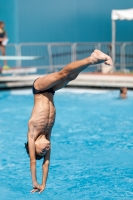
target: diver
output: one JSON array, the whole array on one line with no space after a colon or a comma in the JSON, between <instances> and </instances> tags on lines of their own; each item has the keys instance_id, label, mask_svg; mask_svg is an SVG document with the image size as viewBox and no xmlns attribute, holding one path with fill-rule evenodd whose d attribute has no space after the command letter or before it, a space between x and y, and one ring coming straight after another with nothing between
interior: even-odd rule
<instances>
[{"instance_id":1,"label":"diver","mask_svg":"<svg viewBox=\"0 0 133 200\"><path fill-rule=\"evenodd\" d=\"M39 78L34 81L33 86L34 101L34 105L31 116L28 122L28 132L27 137L28 141L25 145L26 150L30 158L30 166L33 188L31 191L33 193L38 191L40 193L45 189L48 173L50 161L50 150L51 145L50 140L52 128L55 122L56 110L54 104L54 95L56 91L64 87L71 81L75 79L79 74L82 71L90 65L98 64L100 63L104 63L107 65L112 65L112 60L109 56L98 50L95 50L90 56L84 59L70 63L61 70L59 72L55 72ZM42 183L38 184L36 176L36 160L41 160L39 159L43 159L42 172Z\"/></svg>"}]
</instances>

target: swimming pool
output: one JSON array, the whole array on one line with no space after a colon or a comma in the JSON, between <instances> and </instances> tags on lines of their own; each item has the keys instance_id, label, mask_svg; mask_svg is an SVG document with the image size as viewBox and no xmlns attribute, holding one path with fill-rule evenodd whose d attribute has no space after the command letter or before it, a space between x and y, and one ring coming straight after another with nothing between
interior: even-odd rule
<instances>
[{"instance_id":1,"label":"swimming pool","mask_svg":"<svg viewBox=\"0 0 133 200\"><path fill-rule=\"evenodd\" d=\"M48 181L46 190L40 195L38 193L32 194L29 192L32 188L29 167L29 159L24 148L24 143L26 142L27 124L27 120L29 119L33 103L32 95L30 90L10 91L0 92L0 173L0 200L22 200L26 199L39 200L43 199L52 200L91 200L95 199L100 200L112 200L117 199L124 200L133 199L133 91L128 92L128 99L124 100L118 99L119 91L83 90L65 89L60 92L57 92L55 96L55 103L57 110L57 116L55 125L52 134L52 149L51 162ZM37 168L37 176L39 181L41 181L41 161L38 161Z\"/></svg>"}]
</instances>

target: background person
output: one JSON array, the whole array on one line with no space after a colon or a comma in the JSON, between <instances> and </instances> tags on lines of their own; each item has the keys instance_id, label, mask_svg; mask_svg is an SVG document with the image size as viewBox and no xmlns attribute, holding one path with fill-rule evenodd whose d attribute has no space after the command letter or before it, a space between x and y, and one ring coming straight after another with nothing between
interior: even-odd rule
<instances>
[{"instance_id":1,"label":"background person","mask_svg":"<svg viewBox=\"0 0 133 200\"><path fill-rule=\"evenodd\" d=\"M5 25L4 22L0 21L0 49L3 57L4 56L6 55L5 48L6 45L8 41L7 34L5 30L4 29ZM8 61L4 60L4 64L3 68L7 68L7 62Z\"/></svg>"},{"instance_id":2,"label":"background person","mask_svg":"<svg viewBox=\"0 0 133 200\"><path fill-rule=\"evenodd\" d=\"M120 98L125 99L127 98L127 88L126 87L122 87L121 89L120 87Z\"/></svg>"}]
</instances>

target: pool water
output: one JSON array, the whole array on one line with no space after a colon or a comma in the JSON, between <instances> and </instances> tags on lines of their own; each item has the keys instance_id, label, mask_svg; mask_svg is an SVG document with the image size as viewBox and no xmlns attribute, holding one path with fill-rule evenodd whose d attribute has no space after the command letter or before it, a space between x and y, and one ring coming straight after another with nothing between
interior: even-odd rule
<instances>
[{"instance_id":1,"label":"pool water","mask_svg":"<svg viewBox=\"0 0 133 200\"><path fill-rule=\"evenodd\" d=\"M128 99L124 100L118 99L119 91L115 91L63 89L62 91L56 93L55 98L55 104L57 111L57 116L55 125L52 134L52 147L51 162L46 190L41 194L30 194L32 187L29 166L29 159L24 148L24 143L26 142L27 126L27 122L30 116L33 104L33 97L30 90L10 91L0 92L0 180L0 200L39 200L43 199L50 200L91 200L95 199L100 200L124 200L133 199L133 91L128 91ZM38 181L41 182L41 165L42 161L37 161L37 173Z\"/></svg>"}]
</instances>

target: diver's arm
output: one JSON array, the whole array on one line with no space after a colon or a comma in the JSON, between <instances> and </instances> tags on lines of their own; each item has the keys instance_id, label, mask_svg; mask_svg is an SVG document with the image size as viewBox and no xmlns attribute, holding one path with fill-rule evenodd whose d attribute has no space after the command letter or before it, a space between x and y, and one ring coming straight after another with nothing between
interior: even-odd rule
<instances>
[{"instance_id":1,"label":"diver's arm","mask_svg":"<svg viewBox=\"0 0 133 200\"><path fill-rule=\"evenodd\" d=\"M44 161L42 167L42 185L44 189L46 187L46 183L48 175L50 160L50 150L49 150L46 155L44 159Z\"/></svg>"},{"instance_id":2,"label":"diver's arm","mask_svg":"<svg viewBox=\"0 0 133 200\"><path fill-rule=\"evenodd\" d=\"M50 150L49 150L46 155L42 166L42 172L43 170L42 175L43 173L42 178L42 184L40 185L36 182L34 186L33 185L33 190L30 191L33 193L37 192L42 193L43 192L46 186L46 183L48 174L49 166L50 154Z\"/></svg>"},{"instance_id":3,"label":"diver's arm","mask_svg":"<svg viewBox=\"0 0 133 200\"><path fill-rule=\"evenodd\" d=\"M35 147L34 136L33 138L31 134L30 133L28 138L29 146L30 160L30 167L32 179L33 189L30 191L33 193L37 192L38 190L40 194L41 193L42 187L42 185L40 185L37 183L36 172L36 164L35 151Z\"/></svg>"},{"instance_id":4,"label":"diver's arm","mask_svg":"<svg viewBox=\"0 0 133 200\"><path fill-rule=\"evenodd\" d=\"M33 188L37 183L36 174L36 165L35 150L35 146L34 137L31 133L30 131L28 134L28 142L29 148L30 162L30 167L32 179Z\"/></svg>"},{"instance_id":5,"label":"diver's arm","mask_svg":"<svg viewBox=\"0 0 133 200\"><path fill-rule=\"evenodd\" d=\"M44 190L46 186L46 183L48 175L50 161L50 157L51 149L48 151L47 152L45 156L44 155L44 160L42 166L42 184L41 184L39 193L42 193ZM46 134L46 138L50 141L51 134L51 130Z\"/></svg>"}]
</instances>

